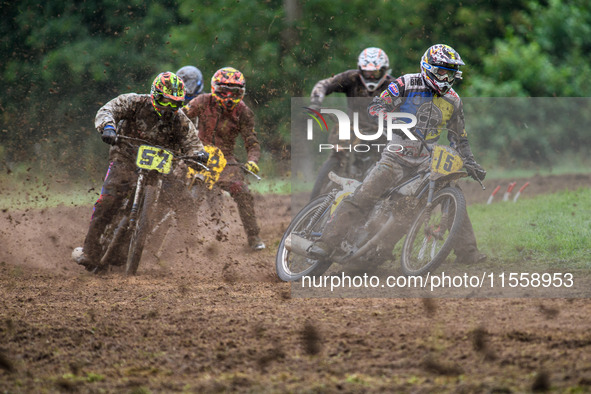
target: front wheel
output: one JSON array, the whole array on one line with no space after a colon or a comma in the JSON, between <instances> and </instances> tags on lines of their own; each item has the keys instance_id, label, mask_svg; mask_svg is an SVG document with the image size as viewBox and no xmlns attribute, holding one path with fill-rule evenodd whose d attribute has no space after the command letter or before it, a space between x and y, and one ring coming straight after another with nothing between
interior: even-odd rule
<instances>
[{"instance_id":1,"label":"front wheel","mask_svg":"<svg viewBox=\"0 0 591 394\"><path fill-rule=\"evenodd\" d=\"M422 206L408 233L403 246L401 262L402 268L405 275L423 275L436 269L448 256L458 235L467 215L465 198L460 190L454 187L446 187L435 194L431 207Z\"/></svg>"},{"instance_id":2,"label":"front wheel","mask_svg":"<svg viewBox=\"0 0 591 394\"><path fill-rule=\"evenodd\" d=\"M157 187L150 185L146 186L143 200L140 204L139 210L137 217L137 221L131 224L132 226L131 230L132 232L129 247L129 252L127 257L126 270L126 275L135 275L137 271L147 237L151 227L150 221L154 203L156 199Z\"/></svg>"},{"instance_id":3,"label":"front wheel","mask_svg":"<svg viewBox=\"0 0 591 394\"><path fill-rule=\"evenodd\" d=\"M276 270L280 279L284 281L295 281L305 276L314 276L321 275L331 266L331 261L311 259L291 252L285 248L285 244L287 237L294 233L301 233L306 229L307 238L312 241L318 239L321 235L330 215L330 210L327 206L322 212L319 212L325 204L325 200L328 196L320 196L307 204L294 218L283 235L279 245L276 257ZM310 220L315 219L313 223Z\"/></svg>"},{"instance_id":4,"label":"front wheel","mask_svg":"<svg viewBox=\"0 0 591 394\"><path fill-rule=\"evenodd\" d=\"M109 265L120 266L124 264L127 258L128 249L127 247L129 239L128 224L129 217L128 214L124 214L119 220L119 215L114 221L116 226L112 224L107 227L101 239L102 248L103 250L99 264L100 270L105 270Z\"/></svg>"}]
</instances>

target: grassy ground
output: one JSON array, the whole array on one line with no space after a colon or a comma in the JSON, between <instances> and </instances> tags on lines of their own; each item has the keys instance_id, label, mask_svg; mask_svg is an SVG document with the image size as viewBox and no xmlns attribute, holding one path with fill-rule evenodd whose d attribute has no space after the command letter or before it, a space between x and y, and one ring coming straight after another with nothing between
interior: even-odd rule
<instances>
[{"instance_id":1,"label":"grassy ground","mask_svg":"<svg viewBox=\"0 0 591 394\"><path fill-rule=\"evenodd\" d=\"M554 262L573 268L587 268L591 263L590 259L591 249L589 242L591 238L591 189L580 189L576 191L566 191L519 200L515 203L480 204L468 206L469 215L473 223L480 248L494 259L506 261L521 261L526 260Z\"/></svg>"}]
</instances>

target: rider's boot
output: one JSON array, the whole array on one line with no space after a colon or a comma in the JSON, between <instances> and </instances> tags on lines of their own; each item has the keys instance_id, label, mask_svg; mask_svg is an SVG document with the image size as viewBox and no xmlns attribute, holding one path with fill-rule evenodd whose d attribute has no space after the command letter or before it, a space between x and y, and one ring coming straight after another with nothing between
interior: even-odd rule
<instances>
[{"instance_id":1,"label":"rider's boot","mask_svg":"<svg viewBox=\"0 0 591 394\"><path fill-rule=\"evenodd\" d=\"M109 222L111 221L113 214L115 199L110 195L106 194L102 194L95 204L93 213L85 240L82 248L76 248L72 254L72 256L77 263L84 266L89 271L94 271L98 268L100 261L100 250L99 240Z\"/></svg>"},{"instance_id":2,"label":"rider's boot","mask_svg":"<svg viewBox=\"0 0 591 394\"><path fill-rule=\"evenodd\" d=\"M266 246L259 236L260 229L255 215L254 204L254 197L243 182L235 182L230 185L230 193L237 205L239 214L247 237L248 243L252 250L257 251L264 250Z\"/></svg>"},{"instance_id":3,"label":"rider's boot","mask_svg":"<svg viewBox=\"0 0 591 394\"><path fill-rule=\"evenodd\" d=\"M86 253L84 253L83 247L76 247L72 252L72 253L71 257L74 262L85 267L86 267L92 264L91 260Z\"/></svg>"},{"instance_id":4,"label":"rider's boot","mask_svg":"<svg viewBox=\"0 0 591 394\"><path fill-rule=\"evenodd\" d=\"M487 255L480 252L478 249L472 225L470 220L467 215L458 235L458 238L454 246L454 251L456 255L455 264L462 264L464 265L475 264L483 262L487 259Z\"/></svg>"},{"instance_id":5,"label":"rider's boot","mask_svg":"<svg viewBox=\"0 0 591 394\"><path fill-rule=\"evenodd\" d=\"M350 229L363 218L363 212L356 204L352 202L352 199L346 198L339 205L327 223L320 238L308 250L308 254L314 257L323 258L327 258L333 255L336 250L338 250L349 229Z\"/></svg>"},{"instance_id":6,"label":"rider's boot","mask_svg":"<svg viewBox=\"0 0 591 394\"><path fill-rule=\"evenodd\" d=\"M364 221L365 215L383 194L388 187L397 183L403 176L403 172L401 168L383 160L381 160L370 172L359 187L350 198L346 198L337 208L326 226L320 239L309 248L308 253L320 257L328 257L334 254L339 247L346 235L348 230L357 226Z\"/></svg>"},{"instance_id":7,"label":"rider's boot","mask_svg":"<svg viewBox=\"0 0 591 394\"><path fill-rule=\"evenodd\" d=\"M253 235L248 237L248 242L251 249L255 251L259 251L264 249L267 247L266 246L262 239L257 235Z\"/></svg>"}]
</instances>

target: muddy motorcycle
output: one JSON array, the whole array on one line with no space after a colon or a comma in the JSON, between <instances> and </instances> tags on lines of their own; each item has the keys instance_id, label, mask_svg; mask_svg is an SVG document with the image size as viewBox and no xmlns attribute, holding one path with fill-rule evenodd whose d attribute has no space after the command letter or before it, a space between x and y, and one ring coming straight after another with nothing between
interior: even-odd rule
<instances>
[{"instance_id":1,"label":"muddy motorcycle","mask_svg":"<svg viewBox=\"0 0 591 394\"><path fill-rule=\"evenodd\" d=\"M340 187L308 203L292 220L280 242L276 258L277 275L284 281L294 281L306 276L323 275L334 262L346 267L370 269L392 259L396 243L406 235L400 253L402 270L405 275L423 275L434 270L445 261L452 249L467 215L464 195L456 184L456 180L469 176L463 169L464 163L457 151L448 146L434 145L430 151L430 155L418 168L415 174L389 190L380 198L367 216L365 222L349 230L339 249L328 258L318 258L308 252L315 241L319 239L327 222L338 205L360 185L359 181L330 174L331 180Z\"/></svg>"},{"instance_id":2,"label":"muddy motorcycle","mask_svg":"<svg viewBox=\"0 0 591 394\"><path fill-rule=\"evenodd\" d=\"M196 206L200 206L204 198L219 180L221 173L224 169L227 163L222 151L218 148L214 146L207 145L203 148L209 155L208 161L205 166L201 166L197 168L189 166L186 171L182 190L176 190L177 193L184 195L184 199L188 201L189 209L194 210ZM167 239L172 229L178 226L179 220L178 207L168 204L164 207L161 203L155 214L155 218L153 227L148 238L154 238L154 245L160 245L154 253L155 258L160 259Z\"/></svg>"},{"instance_id":3,"label":"muddy motorcycle","mask_svg":"<svg viewBox=\"0 0 591 394\"><path fill-rule=\"evenodd\" d=\"M110 265L117 266L125 265L125 272L129 275L136 274L148 236L152 233L166 220L172 215L170 210L160 218L160 222L154 225L160 215L161 195L166 177L174 178L173 167L181 160L188 165L210 173L210 168L197 161L191 156L176 156L169 150L158 146L154 146L143 140L124 136L118 136L118 143L126 143L137 147L136 167L138 175L134 192L124 199L116 214L101 236L99 242L101 248L100 261L95 271L105 271Z\"/></svg>"},{"instance_id":4,"label":"muddy motorcycle","mask_svg":"<svg viewBox=\"0 0 591 394\"><path fill-rule=\"evenodd\" d=\"M363 180L377 161L380 159L381 153L375 150L370 150L366 152L351 152L343 151L340 158L334 155L330 155L328 159L321 166L318 171L314 185L312 190L310 199L311 201L320 196L328 193L337 186L330 178L329 175L332 172L337 175L342 177L355 179L359 181ZM350 145L354 145L360 141L356 141Z\"/></svg>"}]
</instances>

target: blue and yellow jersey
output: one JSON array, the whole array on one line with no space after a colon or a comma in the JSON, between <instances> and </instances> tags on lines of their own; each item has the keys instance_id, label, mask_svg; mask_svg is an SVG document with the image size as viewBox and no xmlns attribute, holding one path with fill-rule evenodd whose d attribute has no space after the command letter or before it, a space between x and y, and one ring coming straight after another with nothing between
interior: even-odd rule
<instances>
[{"instance_id":1,"label":"blue and yellow jersey","mask_svg":"<svg viewBox=\"0 0 591 394\"><path fill-rule=\"evenodd\" d=\"M417 119L417 124L413 131L430 143L434 143L438 141L443 131L447 130L448 138L452 146L461 147L468 144L463 111L462 100L452 88L443 96L436 95L424 82L420 73L403 75L390 84L379 96L375 98L368 108L368 112L371 117L377 118L380 112L401 112L413 114Z\"/></svg>"}]
</instances>

